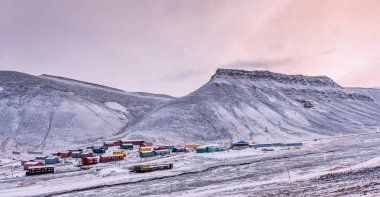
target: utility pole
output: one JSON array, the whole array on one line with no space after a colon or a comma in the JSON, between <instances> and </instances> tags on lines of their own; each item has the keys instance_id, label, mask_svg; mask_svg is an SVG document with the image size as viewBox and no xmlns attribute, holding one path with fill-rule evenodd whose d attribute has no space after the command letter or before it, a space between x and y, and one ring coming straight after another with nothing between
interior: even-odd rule
<instances>
[{"instance_id":1,"label":"utility pole","mask_svg":"<svg viewBox=\"0 0 380 197\"><path fill-rule=\"evenodd\" d=\"M291 179L289 169L287 165L287 170L289 181Z\"/></svg>"},{"instance_id":2,"label":"utility pole","mask_svg":"<svg viewBox=\"0 0 380 197\"><path fill-rule=\"evenodd\" d=\"M253 139L253 136L254 134L252 130L250 133L250 141L254 140Z\"/></svg>"},{"instance_id":3,"label":"utility pole","mask_svg":"<svg viewBox=\"0 0 380 197\"><path fill-rule=\"evenodd\" d=\"M360 155L361 161L362 170L364 167L363 166L363 162L362 155L361 157Z\"/></svg>"},{"instance_id":4,"label":"utility pole","mask_svg":"<svg viewBox=\"0 0 380 197\"><path fill-rule=\"evenodd\" d=\"M332 167L331 163L329 163L330 165L330 174L332 174Z\"/></svg>"},{"instance_id":5,"label":"utility pole","mask_svg":"<svg viewBox=\"0 0 380 197\"><path fill-rule=\"evenodd\" d=\"M13 166L11 166L11 171L12 177L13 179Z\"/></svg>"}]
</instances>

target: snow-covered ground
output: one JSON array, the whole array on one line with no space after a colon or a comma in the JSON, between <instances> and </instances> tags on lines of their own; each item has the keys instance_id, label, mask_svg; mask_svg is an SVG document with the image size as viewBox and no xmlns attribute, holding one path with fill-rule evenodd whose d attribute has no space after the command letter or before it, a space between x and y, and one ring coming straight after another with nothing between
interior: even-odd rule
<instances>
[{"instance_id":1,"label":"snow-covered ground","mask_svg":"<svg viewBox=\"0 0 380 197\"><path fill-rule=\"evenodd\" d=\"M277 148L272 152L264 152L259 149L231 150L223 152L199 154L193 152L176 154L141 163L174 163L174 169L140 174L129 173L128 168L141 160L132 153L122 162L107 163L95 165L96 170L81 171L72 164L62 165L57 167L57 174L25 177L21 169L14 170L14 176L22 176L15 178L9 178L11 175L10 166L20 165L12 160L2 160L0 169L2 174L0 180L0 196L143 196L272 196L284 195L288 193L292 196L319 195L333 194L338 195L345 194L356 195L365 193L374 194L379 191L379 185L380 163L380 132L375 134L342 136L333 138L327 138L316 141L304 141L303 149L294 149L288 150Z\"/></svg>"}]
</instances>

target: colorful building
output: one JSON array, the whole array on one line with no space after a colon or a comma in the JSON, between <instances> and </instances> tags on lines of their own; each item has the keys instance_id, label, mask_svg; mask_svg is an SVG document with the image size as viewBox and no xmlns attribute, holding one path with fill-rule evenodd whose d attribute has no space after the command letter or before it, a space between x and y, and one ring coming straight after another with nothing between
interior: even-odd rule
<instances>
[{"instance_id":1,"label":"colorful building","mask_svg":"<svg viewBox=\"0 0 380 197\"><path fill-rule=\"evenodd\" d=\"M97 164L98 162L98 157L85 157L81 159L81 163L84 165L90 165Z\"/></svg>"},{"instance_id":2,"label":"colorful building","mask_svg":"<svg viewBox=\"0 0 380 197\"><path fill-rule=\"evenodd\" d=\"M141 140L128 140L126 141L122 141L123 144L131 144L135 146L145 147L149 146L153 146L153 143L147 141Z\"/></svg>"},{"instance_id":3,"label":"colorful building","mask_svg":"<svg viewBox=\"0 0 380 197\"><path fill-rule=\"evenodd\" d=\"M82 152L76 151L74 152L72 152L72 158L81 158Z\"/></svg>"},{"instance_id":4,"label":"colorful building","mask_svg":"<svg viewBox=\"0 0 380 197\"><path fill-rule=\"evenodd\" d=\"M190 145L185 145L185 148L191 150L198 148L198 147L202 145L196 144L188 144Z\"/></svg>"},{"instance_id":5,"label":"colorful building","mask_svg":"<svg viewBox=\"0 0 380 197\"><path fill-rule=\"evenodd\" d=\"M46 165L44 163L40 162L27 162L23 164L24 170L27 170L31 167L42 166Z\"/></svg>"},{"instance_id":6,"label":"colorful building","mask_svg":"<svg viewBox=\"0 0 380 197\"><path fill-rule=\"evenodd\" d=\"M119 155L101 155L99 159L99 162L103 163L104 162L118 161L123 160L125 156L121 154L117 154Z\"/></svg>"},{"instance_id":7,"label":"colorful building","mask_svg":"<svg viewBox=\"0 0 380 197\"><path fill-rule=\"evenodd\" d=\"M210 145L205 145L199 146L196 150L197 153L207 153L216 152L225 151L226 149L226 148L221 146L217 144L214 144Z\"/></svg>"},{"instance_id":8,"label":"colorful building","mask_svg":"<svg viewBox=\"0 0 380 197\"><path fill-rule=\"evenodd\" d=\"M50 165L56 164L59 163L59 158L57 157L49 157L45 158L45 164Z\"/></svg>"},{"instance_id":9,"label":"colorful building","mask_svg":"<svg viewBox=\"0 0 380 197\"><path fill-rule=\"evenodd\" d=\"M241 140L233 143L231 148L237 150L246 149L244 148L249 148L249 143L245 141Z\"/></svg>"},{"instance_id":10,"label":"colorful building","mask_svg":"<svg viewBox=\"0 0 380 197\"><path fill-rule=\"evenodd\" d=\"M100 154L102 154L106 152L107 149L108 151L108 147L104 146L98 146L100 147L95 147L92 149L93 153Z\"/></svg>"},{"instance_id":11,"label":"colorful building","mask_svg":"<svg viewBox=\"0 0 380 197\"><path fill-rule=\"evenodd\" d=\"M131 150L133 150L133 144L124 144L124 143L120 145L120 149Z\"/></svg>"},{"instance_id":12,"label":"colorful building","mask_svg":"<svg viewBox=\"0 0 380 197\"><path fill-rule=\"evenodd\" d=\"M153 151L146 151L144 152L139 152L139 156L142 158L154 157L155 155Z\"/></svg>"},{"instance_id":13,"label":"colorful building","mask_svg":"<svg viewBox=\"0 0 380 197\"><path fill-rule=\"evenodd\" d=\"M157 150L153 151L154 153L154 155L166 155L171 153L169 149L165 149L167 150Z\"/></svg>"}]
</instances>

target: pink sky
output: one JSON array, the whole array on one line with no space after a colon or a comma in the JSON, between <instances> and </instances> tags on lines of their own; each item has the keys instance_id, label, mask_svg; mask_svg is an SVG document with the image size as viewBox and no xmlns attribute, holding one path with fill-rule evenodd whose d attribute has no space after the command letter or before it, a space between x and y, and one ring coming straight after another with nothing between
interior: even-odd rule
<instances>
[{"instance_id":1,"label":"pink sky","mask_svg":"<svg viewBox=\"0 0 380 197\"><path fill-rule=\"evenodd\" d=\"M182 96L196 89L208 81L217 67L234 68L252 70L259 69L290 74L323 75L329 76L344 86L360 86L367 87L380 86L380 1L376 0L242 0L209 0L193 0L189 1L171 0L137 0L133 1L121 0L65 0L59 1L23 0L0 0L0 70L14 70L37 75L47 73L102 84L130 91L142 91Z\"/></svg>"}]
</instances>

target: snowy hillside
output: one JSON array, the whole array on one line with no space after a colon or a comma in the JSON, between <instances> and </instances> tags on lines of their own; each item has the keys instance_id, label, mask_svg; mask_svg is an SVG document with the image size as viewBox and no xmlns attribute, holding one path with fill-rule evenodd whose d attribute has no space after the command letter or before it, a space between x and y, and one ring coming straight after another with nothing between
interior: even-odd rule
<instances>
[{"instance_id":1,"label":"snowy hillside","mask_svg":"<svg viewBox=\"0 0 380 197\"><path fill-rule=\"evenodd\" d=\"M79 144L85 144L103 138L112 138L113 135L118 133L151 110L161 104L170 101L173 97L144 93L131 93L107 87L64 78L44 75L42 76L34 76L16 72L6 71L0 71L0 147L2 153L8 152L16 150L23 152L28 151L37 151L42 149L55 150L76 146Z\"/></svg>"},{"instance_id":2,"label":"snowy hillside","mask_svg":"<svg viewBox=\"0 0 380 197\"><path fill-rule=\"evenodd\" d=\"M375 103L380 104L380 88L348 88L355 92L369 96L373 99Z\"/></svg>"},{"instance_id":3,"label":"snowy hillside","mask_svg":"<svg viewBox=\"0 0 380 197\"><path fill-rule=\"evenodd\" d=\"M46 75L34 76L16 72L4 71L0 72L0 142L1 154L16 150L23 152L45 150L60 150L79 145L99 143L101 139L132 138L139 138L175 144L183 142L197 142L202 143L214 141L225 142L238 139L252 140L258 142L276 142L315 138L326 135L330 136L351 133L380 131L380 89L343 88L327 77L312 77L278 74L265 71L248 71L219 69L207 84L187 96L176 99L170 96L145 93L134 93L71 79Z\"/></svg>"},{"instance_id":4,"label":"snowy hillside","mask_svg":"<svg viewBox=\"0 0 380 197\"><path fill-rule=\"evenodd\" d=\"M288 75L272 73L267 71L250 71L219 69L209 82L194 92L184 97L176 99L163 105L146 115L128 129L125 135L131 138L143 138L155 141L164 141L172 143L185 142L227 141L231 139L249 139L251 135L255 142L276 142L319 137L323 135L337 135L341 134L378 131L380 127L380 105L375 103L370 94L343 88L327 77L310 77L298 75Z\"/></svg>"}]
</instances>

